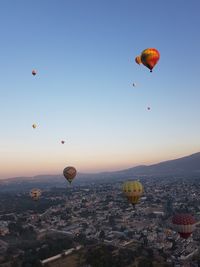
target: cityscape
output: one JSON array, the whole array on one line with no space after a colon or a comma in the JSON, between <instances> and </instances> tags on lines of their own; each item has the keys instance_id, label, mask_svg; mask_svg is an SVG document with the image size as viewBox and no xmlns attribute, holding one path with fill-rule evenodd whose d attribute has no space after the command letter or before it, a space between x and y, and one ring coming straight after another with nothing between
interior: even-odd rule
<instances>
[{"instance_id":1,"label":"cityscape","mask_svg":"<svg viewBox=\"0 0 200 267\"><path fill-rule=\"evenodd\" d=\"M1 192L1 203L0 228L1 240L0 244L1 260L0 266L78 266L82 267L89 266L177 266L199 266L200 262L199 252L200 248L200 226L197 224L192 235L186 239L181 238L174 228L172 221L172 215L178 211L193 214L197 222L200 221L200 180L194 177L184 178L179 177L153 178L147 177L140 180L144 187L144 193L137 205L133 206L128 202L122 191L122 181L101 182L101 181L83 184L43 190L40 200L34 201L30 198L29 192L5 192ZM98 264L94 262L98 260Z\"/></svg>"}]
</instances>

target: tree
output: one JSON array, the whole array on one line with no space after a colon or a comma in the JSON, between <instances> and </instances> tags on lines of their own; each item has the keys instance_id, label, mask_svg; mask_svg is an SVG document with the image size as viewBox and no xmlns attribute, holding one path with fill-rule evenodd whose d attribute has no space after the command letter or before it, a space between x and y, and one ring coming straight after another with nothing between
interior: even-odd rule
<instances>
[{"instance_id":1,"label":"tree","mask_svg":"<svg viewBox=\"0 0 200 267\"><path fill-rule=\"evenodd\" d=\"M113 262L112 253L110 249L109 249L105 246L100 246L102 247L97 247L93 248L88 251L86 259L86 263L91 265L93 267L116 267L116 265L114 261Z\"/></svg>"}]
</instances>

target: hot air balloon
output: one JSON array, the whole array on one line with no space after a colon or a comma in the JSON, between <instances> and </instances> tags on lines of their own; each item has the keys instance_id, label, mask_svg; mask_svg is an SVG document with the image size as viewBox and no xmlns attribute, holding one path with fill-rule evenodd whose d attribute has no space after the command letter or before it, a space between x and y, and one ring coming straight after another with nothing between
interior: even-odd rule
<instances>
[{"instance_id":1,"label":"hot air balloon","mask_svg":"<svg viewBox=\"0 0 200 267\"><path fill-rule=\"evenodd\" d=\"M138 56L135 58L135 62L140 65L142 62L141 60L141 56Z\"/></svg>"},{"instance_id":2,"label":"hot air balloon","mask_svg":"<svg viewBox=\"0 0 200 267\"><path fill-rule=\"evenodd\" d=\"M37 189L35 188L31 190L30 193L30 197L34 200L38 200L40 198L41 194L42 193L40 189Z\"/></svg>"},{"instance_id":3,"label":"hot air balloon","mask_svg":"<svg viewBox=\"0 0 200 267\"><path fill-rule=\"evenodd\" d=\"M138 181L128 181L124 183L122 188L125 195L130 203L134 205L138 202L140 198L143 193L143 188L142 184Z\"/></svg>"},{"instance_id":4,"label":"hot air balloon","mask_svg":"<svg viewBox=\"0 0 200 267\"><path fill-rule=\"evenodd\" d=\"M62 139L61 144L64 144L66 142L63 140Z\"/></svg>"},{"instance_id":5,"label":"hot air balloon","mask_svg":"<svg viewBox=\"0 0 200 267\"><path fill-rule=\"evenodd\" d=\"M160 55L158 50L154 48L147 48L149 49L145 49L141 54L141 61L146 67L150 69L150 72L152 72L152 70L157 63L160 58Z\"/></svg>"},{"instance_id":6,"label":"hot air balloon","mask_svg":"<svg viewBox=\"0 0 200 267\"><path fill-rule=\"evenodd\" d=\"M186 239L191 235L195 228L195 220L193 216L189 214L179 213L181 214L176 214L172 219L172 223L173 223L176 230L179 233L182 238Z\"/></svg>"},{"instance_id":7,"label":"hot air balloon","mask_svg":"<svg viewBox=\"0 0 200 267\"><path fill-rule=\"evenodd\" d=\"M133 87L136 87L136 83L133 83Z\"/></svg>"},{"instance_id":8,"label":"hot air balloon","mask_svg":"<svg viewBox=\"0 0 200 267\"><path fill-rule=\"evenodd\" d=\"M74 167L68 166L70 167L66 167L63 171L63 174L66 179L67 179L70 184L71 184L72 181L75 177L77 173L76 169Z\"/></svg>"},{"instance_id":9,"label":"hot air balloon","mask_svg":"<svg viewBox=\"0 0 200 267\"><path fill-rule=\"evenodd\" d=\"M32 70L32 74L34 77L37 73L36 70Z\"/></svg>"},{"instance_id":10,"label":"hot air balloon","mask_svg":"<svg viewBox=\"0 0 200 267\"><path fill-rule=\"evenodd\" d=\"M33 124L32 127L33 128L35 129L37 126L36 124Z\"/></svg>"},{"instance_id":11,"label":"hot air balloon","mask_svg":"<svg viewBox=\"0 0 200 267\"><path fill-rule=\"evenodd\" d=\"M165 231L164 231L166 236L168 237L172 235L172 230L170 229L165 229Z\"/></svg>"},{"instance_id":12,"label":"hot air balloon","mask_svg":"<svg viewBox=\"0 0 200 267\"><path fill-rule=\"evenodd\" d=\"M146 108L149 110L152 108L148 107Z\"/></svg>"}]
</instances>

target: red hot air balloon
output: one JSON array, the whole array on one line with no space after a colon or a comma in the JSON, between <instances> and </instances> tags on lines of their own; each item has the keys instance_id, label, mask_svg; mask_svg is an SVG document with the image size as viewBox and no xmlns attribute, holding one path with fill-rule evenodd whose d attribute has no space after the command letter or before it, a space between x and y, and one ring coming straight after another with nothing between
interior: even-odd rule
<instances>
[{"instance_id":1,"label":"red hot air balloon","mask_svg":"<svg viewBox=\"0 0 200 267\"><path fill-rule=\"evenodd\" d=\"M34 77L37 73L36 70L32 70L32 74Z\"/></svg>"},{"instance_id":2,"label":"red hot air balloon","mask_svg":"<svg viewBox=\"0 0 200 267\"><path fill-rule=\"evenodd\" d=\"M182 238L186 239L191 235L195 228L195 220L193 216L189 214L184 214L184 213L182 214L177 214L172 218L172 222L174 225L176 230L180 235Z\"/></svg>"}]
</instances>

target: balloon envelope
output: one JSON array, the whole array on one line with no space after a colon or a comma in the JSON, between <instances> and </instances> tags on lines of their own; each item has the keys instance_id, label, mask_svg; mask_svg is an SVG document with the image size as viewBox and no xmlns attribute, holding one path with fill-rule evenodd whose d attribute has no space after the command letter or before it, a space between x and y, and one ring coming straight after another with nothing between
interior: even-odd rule
<instances>
[{"instance_id":1,"label":"balloon envelope","mask_svg":"<svg viewBox=\"0 0 200 267\"><path fill-rule=\"evenodd\" d=\"M138 202L140 198L143 193L143 188L142 184L138 181L128 181L123 184L122 189L129 202L133 204L133 205L137 203L138 203Z\"/></svg>"},{"instance_id":2,"label":"balloon envelope","mask_svg":"<svg viewBox=\"0 0 200 267\"><path fill-rule=\"evenodd\" d=\"M30 194L31 198L34 200L38 200L40 198L41 194L42 193L40 189L37 189L35 188L31 190L29 194Z\"/></svg>"},{"instance_id":3,"label":"balloon envelope","mask_svg":"<svg viewBox=\"0 0 200 267\"><path fill-rule=\"evenodd\" d=\"M66 179L67 179L70 184L71 184L72 180L76 177L77 172L75 168L70 166L68 167L67 167L63 170L63 174Z\"/></svg>"},{"instance_id":4,"label":"balloon envelope","mask_svg":"<svg viewBox=\"0 0 200 267\"><path fill-rule=\"evenodd\" d=\"M37 73L36 70L32 70L32 74L34 77Z\"/></svg>"},{"instance_id":5,"label":"balloon envelope","mask_svg":"<svg viewBox=\"0 0 200 267\"><path fill-rule=\"evenodd\" d=\"M33 124L32 127L33 128L35 129L37 126L36 124Z\"/></svg>"},{"instance_id":6,"label":"balloon envelope","mask_svg":"<svg viewBox=\"0 0 200 267\"><path fill-rule=\"evenodd\" d=\"M191 235L195 228L195 220L193 216L189 214L179 213L181 214L175 214L172 219L172 222L174 226L176 231L180 234L181 237L186 239Z\"/></svg>"},{"instance_id":7,"label":"balloon envelope","mask_svg":"<svg viewBox=\"0 0 200 267\"><path fill-rule=\"evenodd\" d=\"M141 54L141 61L143 64L145 66L150 69L151 73L152 71L152 70L157 63L160 58L160 54L158 50L154 48L147 48L149 49L145 49Z\"/></svg>"},{"instance_id":8,"label":"balloon envelope","mask_svg":"<svg viewBox=\"0 0 200 267\"><path fill-rule=\"evenodd\" d=\"M141 60L141 56L138 56L135 58L135 62L140 65L142 62Z\"/></svg>"}]
</instances>

